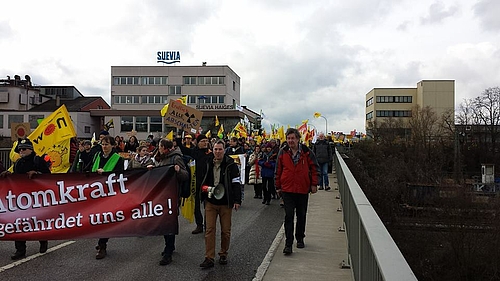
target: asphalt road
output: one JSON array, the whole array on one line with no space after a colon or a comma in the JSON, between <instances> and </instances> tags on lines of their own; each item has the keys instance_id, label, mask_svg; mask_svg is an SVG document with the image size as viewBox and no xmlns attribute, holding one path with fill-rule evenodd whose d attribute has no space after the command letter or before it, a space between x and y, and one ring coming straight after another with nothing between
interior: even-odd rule
<instances>
[{"instance_id":1,"label":"asphalt road","mask_svg":"<svg viewBox=\"0 0 500 281\"><path fill-rule=\"evenodd\" d=\"M15 262L11 261L10 256L14 251L14 241L0 241L0 280L127 280L252 280L281 226L284 218L284 211L280 208L278 200L273 200L269 206L261 204L262 200L253 198L253 186L245 186L245 199L241 208L237 212L233 211L231 245L230 246L227 265L219 265L216 260L215 267L210 269L202 269L198 266L204 259L204 238L203 234L192 235L191 231L195 228L195 224L189 224L183 217L179 217L180 227L180 232L176 239L176 250L173 256L173 261L170 265L164 266L159 265L164 244L162 236L119 238L111 238L108 244L108 256L102 260L96 260L94 248L98 239L93 239L70 241L49 241L49 251L45 254L38 254L39 243L35 241L28 241L27 258ZM216 254L219 249L220 241L218 232Z\"/></svg>"}]
</instances>

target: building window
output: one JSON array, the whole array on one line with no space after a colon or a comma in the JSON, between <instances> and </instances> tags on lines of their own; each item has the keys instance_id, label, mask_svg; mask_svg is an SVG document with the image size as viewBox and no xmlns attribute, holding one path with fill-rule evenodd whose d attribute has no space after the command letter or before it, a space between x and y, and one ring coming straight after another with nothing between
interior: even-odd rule
<instances>
[{"instance_id":1,"label":"building window","mask_svg":"<svg viewBox=\"0 0 500 281\"><path fill-rule=\"evenodd\" d=\"M373 117L373 111L372 111L367 114L366 115L366 120L371 120Z\"/></svg>"},{"instance_id":2,"label":"building window","mask_svg":"<svg viewBox=\"0 0 500 281\"><path fill-rule=\"evenodd\" d=\"M187 103L190 104L196 104L197 102L197 96L191 95L189 95L187 99Z\"/></svg>"},{"instance_id":3,"label":"building window","mask_svg":"<svg viewBox=\"0 0 500 281\"><path fill-rule=\"evenodd\" d=\"M169 86L169 95L181 95L181 86Z\"/></svg>"},{"instance_id":4,"label":"building window","mask_svg":"<svg viewBox=\"0 0 500 281\"><path fill-rule=\"evenodd\" d=\"M366 107L368 107L373 104L373 97L372 97L367 101L366 102Z\"/></svg>"},{"instance_id":5,"label":"building window","mask_svg":"<svg viewBox=\"0 0 500 281\"><path fill-rule=\"evenodd\" d=\"M224 85L224 76L221 77L219 76L215 77L198 77L198 84L201 85Z\"/></svg>"},{"instance_id":6,"label":"building window","mask_svg":"<svg viewBox=\"0 0 500 281\"><path fill-rule=\"evenodd\" d=\"M376 116L379 117L411 117L411 111L399 110L391 111L393 110L377 110L376 112Z\"/></svg>"},{"instance_id":7,"label":"building window","mask_svg":"<svg viewBox=\"0 0 500 281\"><path fill-rule=\"evenodd\" d=\"M377 96L376 98L376 102L379 103L412 103L412 96Z\"/></svg>"},{"instance_id":8,"label":"building window","mask_svg":"<svg viewBox=\"0 0 500 281\"><path fill-rule=\"evenodd\" d=\"M114 103L117 104L139 104L139 96L114 96Z\"/></svg>"},{"instance_id":9,"label":"building window","mask_svg":"<svg viewBox=\"0 0 500 281\"><path fill-rule=\"evenodd\" d=\"M136 116L135 125L135 130L138 132L148 132L148 117L146 116Z\"/></svg>"},{"instance_id":10,"label":"building window","mask_svg":"<svg viewBox=\"0 0 500 281\"><path fill-rule=\"evenodd\" d=\"M23 123L24 121L23 115L8 115L8 129L10 129L12 123Z\"/></svg>"},{"instance_id":11,"label":"building window","mask_svg":"<svg viewBox=\"0 0 500 281\"><path fill-rule=\"evenodd\" d=\"M233 91L236 91L236 84L234 80L233 83Z\"/></svg>"},{"instance_id":12,"label":"building window","mask_svg":"<svg viewBox=\"0 0 500 281\"><path fill-rule=\"evenodd\" d=\"M3 117L4 119L4 115L0 115L0 128L4 128L3 124L4 122Z\"/></svg>"},{"instance_id":13,"label":"building window","mask_svg":"<svg viewBox=\"0 0 500 281\"><path fill-rule=\"evenodd\" d=\"M44 115L29 115L28 118L30 124L30 128L32 129L36 129L38 125L38 119L43 119L45 118Z\"/></svg>"},{"instance_id":14,"label":"building window","mask_svg":"<svg viewBox=\"0 0 500 281\"><path fill-rule=\"evenodd\" d=\"M84 126L84 133L90 133L91 131L91 127L89 126Z\"/></svg>"},{"instance_id":15,"label":"building window","mask_svg":"<svg viewBox=\"0 0 500 281\"><path fill-rule=\"evenodd\" d=\"M186 76L184 77L183 78L184 84L187 85L196 85L197 83L197 77Z\"/></svg>"},{"instance_id":16,"label":"building window","mask_svg":"<svg viewBox=\"0 0 500 281\"><path fill-rule=\"evenodd\" d=\"M162 117L154 116L150 116L150 132L162 132Z\"/></svg>"},{"instance_id":17,"label":"building window","mask_svg":"<svg viewBox=\"0 0 500 281\"><path fill-rule=\"evenodd\" d=\"M141 77L141 81L142 85L167 85L168 83L168 77L164 76L160 77Z\"/></svg>"},{"instance_id":18,"label":"building window","mask_svg":"<svg viewBox=\"0 0 500 281\"><path fill-rule=\"evenodd\" d=\"M133 117L131 116L122 116L121 119L121 132L129 132L133 130Z\"/></svg>"}]
</instances>

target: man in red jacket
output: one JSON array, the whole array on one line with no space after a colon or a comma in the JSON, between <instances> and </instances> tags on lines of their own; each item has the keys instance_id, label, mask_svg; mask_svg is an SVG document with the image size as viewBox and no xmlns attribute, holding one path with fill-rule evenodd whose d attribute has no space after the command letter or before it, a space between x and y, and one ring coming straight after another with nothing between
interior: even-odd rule
<instances>
[{"instance_id":1,"label":"man in red jacket","mask_svg":"<svg viewBox=\"0 0 500 281\"><path fill-rule=\"evenodd\" d=\"M286 132L286 136L287 146L283 147L279 152L275 173L275 179L276 193L281 194L284 201L285 217L285 247L283 251L285 255L291 254L294 237L294 216L296 212L297 220L295 230L295 238L297 241L297 248L305 248L304 242L307 208L308 204L309 192L316 193L319 179L319 165L313 152L305 145L299 143L300 139L300 134L298 130L294 128L289 128Z\"/></svg>"}]
</instances>

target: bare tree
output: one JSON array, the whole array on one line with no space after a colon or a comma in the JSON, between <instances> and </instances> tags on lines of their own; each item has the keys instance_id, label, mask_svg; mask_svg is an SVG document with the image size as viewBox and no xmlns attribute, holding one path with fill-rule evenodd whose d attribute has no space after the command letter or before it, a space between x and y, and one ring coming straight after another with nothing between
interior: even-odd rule
<instances>
[{"instance_id":1,"label":"bare tree","mask_svg":"<svg viewBox=\"0 0 500 281\"><path fill-rule=\"evenodd\" d=\"M473 101L473 118L477 118L479 125L483 125L485 129L488 134L488 139L485 143L489 143L489 151L491 156L490 161L496 159L496 146L497 140L500 135L499 125L500 125L500 87L495 87L486 89L480 96L476 97Z\"/></svg>"}]
</instances>

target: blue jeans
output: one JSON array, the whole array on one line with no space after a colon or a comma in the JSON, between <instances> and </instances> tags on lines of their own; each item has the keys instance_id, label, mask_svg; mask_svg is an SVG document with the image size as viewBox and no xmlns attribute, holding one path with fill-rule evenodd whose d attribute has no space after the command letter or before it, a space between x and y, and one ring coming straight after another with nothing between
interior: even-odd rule
<instances>
[{"instance_id":1,"label":"blue jeans","mask_svg":"<svg viewBox=\"0 0 500 281\"><path fill-rule=\"evenodd\" d=\"M321 173L320 177L319 186L322 187L329 187L328 168L328 162L324 163L319 163L320 169L320 173Z\"/></svg>"}]
</instances>

